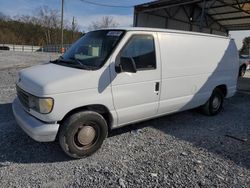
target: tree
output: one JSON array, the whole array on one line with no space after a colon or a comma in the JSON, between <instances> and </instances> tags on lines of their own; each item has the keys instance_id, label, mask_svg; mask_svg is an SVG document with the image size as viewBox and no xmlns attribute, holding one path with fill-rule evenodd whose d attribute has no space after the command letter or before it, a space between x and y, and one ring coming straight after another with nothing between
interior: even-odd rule
<instances>
[{"instance_id":1,"label":"tree","mask_svg":"<svg viewBox=\"0 0 250 188\"><path fill-rule=\"evenodd\" d=\"M37 14L37 18L39 25L43 26L46 42L46 44L56 43L59 33L57 32L55 32L57 28L58 31L60 27L60 17L59 12L58 10L50 9L46 6L45 6L38 8ZM53 37L54 40L52 40L52 35ZM54 33L53 31L54 30Z\"/></svg>"},{"instance_id":2,"label":"tree","mask_svg":"<svg viewBox=\"0 0 250 188\"><path fill-rule=\"evenodd\" d=\"M100 19L102 20L94 21L89 25L88 30L95 30L103 28L117 27L119 24L112 18L114 17L109 16L105 16Z\"/></svg>"},{"instance_id":3,"label":"tree","mask_svg":"<svg viewBox=\"0 0 250 188\"><path fill-rule=\"evenodd\" d=\"M34 45L38 45L40 46L50 44L59 44L61 39L60 16L59 11L50 9L47 7L39 7L34 15L26 15L16 16L12 18L6 16L0 12L0 43L21 44ZM83 35L83 33L79 31L79 27L75 20L71 23L65 19L64 24L64 44L70 44Z\"/></svg>"},{"instance_id":4,"label":"tree","mask_svg":"<svg viewBox=\"0 0 250 188\"><path fill-rule=\"evenodd\" d=\"M240 50L240 54L243 55L250 55L249 52L250 54L250 35L249 37L245 37L243 40L243 45L241 49Z\"/></svg>"}]
</instances>

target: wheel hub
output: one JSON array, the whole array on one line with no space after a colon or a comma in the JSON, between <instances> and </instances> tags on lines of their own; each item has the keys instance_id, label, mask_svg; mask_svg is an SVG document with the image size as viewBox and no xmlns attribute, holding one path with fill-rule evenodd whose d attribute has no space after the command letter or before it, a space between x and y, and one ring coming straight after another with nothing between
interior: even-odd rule
<instances>
[{"instance_id":1,"label":"wheel hub","mask_svg":"<svg viewBox=\"0 0 250 188\"><path fill-rule=\"evenodd\" d=\"M215 97L212 102L212 105L214 109L217 109L219 107L220 103L220 101L218 97Z\"/></svg>"},{"instance_id":2,"label":"wheel hub","mask_svg":"<svg viewBox=\"0 0 250 188\"><path fill-rule=\"evenodd\" d=\"M79 132L77 136L77 138L80 144L84 145L88 145L92 143L95 138L96 134L96 133L95 129L91 126L83 126L83 127Z\"/></svg>"}]
</instances>

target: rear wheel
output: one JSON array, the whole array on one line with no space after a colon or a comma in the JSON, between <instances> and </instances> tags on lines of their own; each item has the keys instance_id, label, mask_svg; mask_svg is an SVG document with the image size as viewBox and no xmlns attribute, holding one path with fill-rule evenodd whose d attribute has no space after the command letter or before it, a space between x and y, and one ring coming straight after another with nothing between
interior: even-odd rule
<instances>
[{"instance_id":1,"label":"rear wheel","mask_svg":"<svg viewBox=\"0 0 250 188\"><path fill-rule=\"evenodd\" d=\"M211 96L207 102L201 107L202 112L206 115L212 116L217 114L221 111L223 106L224 96L220 89L216 88L213 92Z\"/></svg>"},{"instance_id":2,"label":"rear wheel","mask_svg":"<svg viewBox=\"0 0 250 188\"><path fill-rule=\"evenodd\" d=\"M101 146L108 133L108 127L106 122L104 118L99 114L95 112L89 111L84 111L72 115L65 120L61 126L59 133L59 141L62 148L65 153L71 157L76 158L83 158L88 156L92 154L98 150Z\"/></svg>"}]
</instances>

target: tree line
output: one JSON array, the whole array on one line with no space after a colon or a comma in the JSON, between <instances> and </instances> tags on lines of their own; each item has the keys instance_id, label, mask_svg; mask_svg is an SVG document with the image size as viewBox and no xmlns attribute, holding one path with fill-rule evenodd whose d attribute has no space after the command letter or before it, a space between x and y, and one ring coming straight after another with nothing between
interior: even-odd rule
<instances>
[{"instance_id":1,"label":"tree line","mask_svg":"<svg viewBox=\"0 0 250 188\"><path fill-rule=\"evenodd\" d=\"M0 44L9 44L32 45L36 45L40 46L54 44L61 44L61 19L59 10L51 9L47 6L43 6L36 9L34 15L28 15L16 16L12 18L7 16L0 12ZM73 17L72 21L64 20L64 44L72 44L76 40L81 37L85 33L83 31L81 32L77 23L76 19ZM115 27L119 25L111 16L104 16L99 20L91 22L88 27L88 30L93 30L102 28Z\"/></svg>"},{"instance_id":2,"label":"tree line","mask_svg":"<svg viewBox=\"0 0 250 188\"><path fill-rule=\"evenodd\" d=\"M58 10L50 9L45 6L37 9L35 15L30 16L28 15L16 16L13 18L8 17L1 13L0 14L0 43L5 44L9 43L14 44L38 45L38 46L54 44L61 44L61 28L60 15ZM74 17L71 23L67 20L64 21L64 44L70 44L83 35L84 35L84 32L81 32L77 23Z\"/></svg>"}]
</instances>

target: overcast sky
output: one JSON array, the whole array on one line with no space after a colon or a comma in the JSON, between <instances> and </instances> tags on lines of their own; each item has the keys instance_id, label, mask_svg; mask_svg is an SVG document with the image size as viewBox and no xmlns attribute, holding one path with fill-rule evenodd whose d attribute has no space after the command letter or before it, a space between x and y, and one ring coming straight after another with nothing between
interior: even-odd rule
<instances>
[{"instance_id":1,"label":"overcast sky","mask_svg":"<svg viewBox=\"0 0 250 188\"><path fill-rule=\"evenodd\" d=\"M77 22L82 30L86 30L91 22L99 19L103 16L108 15L112 16L119 24L119 26L127 26L132 25L133 21L133 5L149 2L151 0L122 0L124 1L116 0L88 0L93 2L102 3L112 5L126 6L128 8L116 7L107 7L94 5L86 3L80 0L65 0L65 18L70 21L72 20L73 16L75 17ZM4 14L12 17L18 15L33 15L38 7L47 6L53 9L60 10L61 6L61 0L0 0L0 12L4 13ZM238 48L241 48L242 44L242 39L247 36L250 36L250 30L244 31L230 32L232 38L235 38L236 42Z\"/></svg>"}]
</instances>

